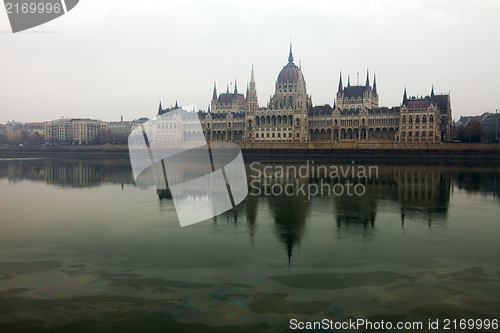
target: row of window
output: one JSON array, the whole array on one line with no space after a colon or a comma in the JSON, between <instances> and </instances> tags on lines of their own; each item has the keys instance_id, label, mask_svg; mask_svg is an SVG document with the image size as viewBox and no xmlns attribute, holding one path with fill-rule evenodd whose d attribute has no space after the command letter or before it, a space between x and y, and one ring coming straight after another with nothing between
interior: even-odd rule
<instances>
[{"instance_id":1,"label":"row of window","mask_svg":"<svg viewBox=\"0 0 500 333\"><path fill-rule=\"evenodd\" d=\"M270 137L275 138L285 138L287 137L287 133L260 133L260 138L265 138L263 137L272 138ZM288 133L288 138L292 138L292 133ZM296 135L297 138L300 137L300 133L297 132ZM259 133L257 133L255 138L259 138ZM250 132L250 137L252 137L252 135Z\"/></svg>"},{"instance_id":2,"label":"row of window","mask_svg":"<svg viewBox=\"0 0 500 333\"><path fill-rule=\"evenodd\" d=\"M411 114L408 118L408 123L411 124L412 124L414 120L416 124L420 123L420 121L424 124L426 124L428 119L429 122L429 123L433 123L434 122L434 118L433 115L430 115L429 118L427 118L426 114L421 117L418 115L414 117ZM402 124L406 124L407 119L405 115L403 115L401 119Z\"/></svg>"}]
</instances>

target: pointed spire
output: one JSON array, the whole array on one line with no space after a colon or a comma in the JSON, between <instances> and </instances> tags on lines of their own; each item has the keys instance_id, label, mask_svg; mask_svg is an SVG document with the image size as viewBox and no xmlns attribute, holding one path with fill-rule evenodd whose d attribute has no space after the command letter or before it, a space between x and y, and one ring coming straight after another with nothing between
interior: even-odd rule
<instances>
[{"instance_id":1,"label":"pointed spire","mask_svg":"<svg viewBox=\"0 0 500 333\"><path fill-rule=\"evenodd\" d=\"M250 104L251 107L254 111L258 109L258 101L256 87L254 76L253 64L252 66L251 75L251 79L250 83L247 87L247 101L251 103Z\"/></svg>"},{"instance_id":2,"label":"pointed spire","mask_svg":"<svg viewBox=\"0 0 500 333\"><path fill-rule=\"evenodd\" d=\"M407 94L406 87L405 87L403 99L403 104L405 104L406 106L407 100Z\"/></svg>"},{"instance_id":3,"label":"pointed spire","mask_svg":"<svg viewBox=\"0 0 500 333\"><path fill-rule=\"evenodd\" d=\"M234 94L236 95L237 93L237 82L235 78Z\"/></svg>"},{"instance_id":4,"label":"pointed spire","mask_svg":"<svg viewBox=\"0 0 500 333\"><path fill-rule=\"evenodd\" d=\"M246 96L247 100L248 99L249 91L249 85L247 82Z\"/></svg>"},{"instance_id":5,"label":"pointed spire","mask_svg":"<svg viewBox=\"0 0 500 333\"><path fill-rule=\"evenodd\" d=\"M341 93L343 89L342 82L342 73L340 72L339 84L338 89L338 93Z\"/></svg>"},{"instance_id":6,"label":"pointed spire","mask_svg":"<svg viewBox=\"0 0 500 333\"><path fill-rule=\"evenodd\" d=\"M159 107L158 111L159 113L163 110L162 107L161 100L159 103Z\"/></svg>"},{"instance_id":7,"label":"pointed spire","mask_svg":"<svg viewBox=\"0 0 500 333\"><path fill-rule=\"evenodd\" d=\"M229 84L227 84L227 88L226 93L229 94Z\"/></svg>"},{"instance_id":8,"label":"pointed spire","mask_svg":"<svg viewBox=\"0 0 500 333\"><path fill-rule=\"evenodd\" d=\"M373 91L374 95L377 95L376 79L376 75L374 73L374 79L373 83L374 81L373 86Z\"/></svg>"},{"instance_id":9,"label":"pointed spire","mask_svg":"<svg viewBox=\"0 0 500 333\"><path fill-rule=\"evenodd\" d=\"M178 107L178 103L176 99L175 109L179 108Z\"/></svg>"},{"instance_id":10,"label":"pointed spire","mask_svg":"<svg viewBox=\"0 0 500 333\"><path fill-rule=\"evenodd\" d=\"M369 82L369 70L367 69L366 84L365 83L366 88L369 88L370 87Z\"/></svg>"},{"instance_id":11,"label":"pointed spire","mask_svg":"<svg viewBox=\"0 0 500 333\"><path fill-rule=\"evenodd\" d=\"M288 59L289 63L293 63L293 59L292 48L292 44L290 39L290 48L289 57Z\"/></svg>"},{"instance_id":12,"label":"pointed spire","mask_svg":"<svg viewBox=\"0 0 500 333\"><path fill-rule=\"evenodd\" d=\"M433 86L432 84L431 97L434 97L434 91Z\"/></svg>"},{"instance_id":13,"label":"pointed spire","mask_svg":"<svg viewBox=\"0 0 500 333\"><path fill-rule=\"evenodd\" d=\"M217 93L216 86L216 82L214 81L213 95L212 99L215 100L217 99Z\"/></svg>"},{"instance_id":14,"label":"pointed spire","mask_svg":"<svg viewBox=\"0 0 500 333\"><path fill-rule=\"evenodd\" d=\"M350 75L348 75L348 83L347 87L350 87Z\"/></svg>"},{"instance_id":15,"label":"pointed spire","mask_svg":"<svg viewBox=\"0 0 500 333\"><path fill-rule=\"evenodd\" d=\"M300 67L299 70L297 82L297 86L299 95L305 94L306 90L304 81L303 76L301 69Z\"/></svg>"}]
</instances>

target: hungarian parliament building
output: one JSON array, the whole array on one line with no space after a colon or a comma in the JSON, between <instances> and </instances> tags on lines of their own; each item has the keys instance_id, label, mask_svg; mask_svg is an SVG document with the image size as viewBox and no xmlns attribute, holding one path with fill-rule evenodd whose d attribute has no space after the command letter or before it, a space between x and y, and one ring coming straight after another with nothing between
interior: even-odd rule
<instances>
[{"instance_id":1,"label":"hungarian parliament building","mask_svg":"<svg viewBox=\"0 0 500 333\"><path fill-rule=\"evenodd\" d=\"M251 79L245 94L239 93L236 85L231 93L228 88L224 93L218 93L215 84L210 106L208 112L200 111L198 115L207 141L252 142L325 142L350 141L421 142L450 142L452 124L450 95L434 94L433 87L428 97L408 97L405 88L401 105L390 107L380 107L375 76L371 85L367 72L366 85L351 85L349 80L344 86L341 74L333 107L329 105L314 106L306 88L306 83L301 67L294 64L291 46L288 62L279 73L276 81L275 92L268 102L266 107L259 106L253 68L251 72ZM164 114L171 109L163 109L160 104L158 115Z\"/></svg>"}]
</instances>

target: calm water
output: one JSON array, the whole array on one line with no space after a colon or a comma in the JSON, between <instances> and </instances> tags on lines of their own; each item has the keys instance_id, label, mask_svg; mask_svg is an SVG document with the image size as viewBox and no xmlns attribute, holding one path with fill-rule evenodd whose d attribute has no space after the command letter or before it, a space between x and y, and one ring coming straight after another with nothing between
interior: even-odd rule
<instances>
[{"instance_id":1,"label":"calm water","mask_svg":"<svg viewBox=\"0 0 500 333\"><path fill-rule=\"evenodd\" d=\"M251 332L286 331L292 318L302 321L317 321L326 318L336 321L360 318L391 321L425 321L436 319L491 319L500 317L500 167L489 165L387 164L378 166L378 177L334 179L326 175L255 178L267 165L267 175L279 165L298 168L303 164L263 164L246 169L250 180L255 180L245 201L232 210L212 219L184 228L180 227L172 201L153 190L144 190L135 186L129 163L125 160L87 161L80 160L2 159L0 163L0 327L1 331L72 331ZM309 197L304 193L265 195L263 181L281 186L344 185L348 181L363 185L364 195L318 195ZM340 164L317 162L328 167Z\"/></svg>"}]
</instances>

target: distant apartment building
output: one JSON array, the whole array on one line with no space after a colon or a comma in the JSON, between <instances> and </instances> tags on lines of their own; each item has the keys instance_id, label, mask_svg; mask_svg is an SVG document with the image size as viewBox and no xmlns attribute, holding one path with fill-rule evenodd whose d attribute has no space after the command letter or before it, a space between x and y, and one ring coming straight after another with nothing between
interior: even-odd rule
<instances>
[{"instance_id":1,"label":"distant apartment building","mask_svg":"<svg viewBox=\"0 0 500 333\"><path fill-rule=\"evenodd\" d=\"M108 125L107 129L113 134L117 136L121 136L128 137L133 130L137 127L148 122L149 118L141 118L131 121L123 121L123 117L120 122L109 122L107 123Z\"/></svg>"},{"instance_id":2,"label":"distant apartment building","mask_svg":"<svg viewBox=\"0 0 500 333\"><path fill-rule=\"evenodd\" d=\"M119 122L108 122L108 126L107 129L113 134L117 136L129 136L132 130L132 122L128 121L121 121Z\"/></svg>"},{"instance_id":3,"label":"distant apartment building","mask_svg":"<svg viewBox=\"0 0 500 333\"><path fill-rule=\"evenodd\" d=\"M480 120L481 122L483 132L487 135L498 140L500 132L499 130L500 122L500 112L499 114L497 109L495 113L491 113L489 112L482 115Z\"/></svg>"},{"instance_id":4,"label":"distant apartment building","mask_svg":"<svg viewBox=\"0 0 500 333\"><path fill-rule=\"evenodd\" d=\"M13 126L9 125L0 125L0 135L4 135L8 140L13 140L14 136L13 131Z\"/></svg>"},{"instance_id":5,"label":"distant apartment building","mask_svg":"<svg viewBox=\"0 0 500 333\"><path fill-rule=\"evenodd\" d=\"M92 142L92 140L99 138L102 129L107 129L107 123L99 120L85 118L81 119L76 118L68 119L64 119L64 118L45 123L45 140L47 144L52 144L56 143L65 144L88 144Z\"/></svg>"},{"instance_id":6,"label":"distant apartment building","mask_svg":"<svg viewBox=\"0 0 500 333\"><path fill-rule=\"evenodd\" d=\"M32 135L35 133L38 133L43 136L45 135L45 123L43 122L34 122L30 123L27 123L23 125L23 129L25 130Z\"/></svg>"}]
</instances>

